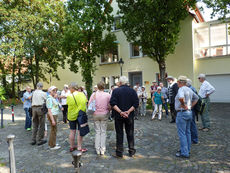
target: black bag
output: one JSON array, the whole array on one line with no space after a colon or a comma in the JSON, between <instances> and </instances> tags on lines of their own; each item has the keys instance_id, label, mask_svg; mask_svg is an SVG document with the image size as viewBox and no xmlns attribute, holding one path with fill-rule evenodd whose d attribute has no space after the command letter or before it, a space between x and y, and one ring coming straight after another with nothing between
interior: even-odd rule
<instances>
[{"instance_id":1,"label":"black bag","mask_svg":"<svg viewBox=\"0 0 230 173\"><path fill-rule=\"evenodd\" d=\"M90 132L88 124L88 118L86 114L86 113L81 110L80 109L77 120L79 124L80 130L79 128L80 134L80 136L84 136L88 134Z\"/></svg>"},{"instance_id":2,"label":"black bag","mask_svg":"<svg viewBox=\"0 0 230 173\"><path fill-rule=\"evenodd\" d=\"M84 111L80 110L78 114L78 116L77 120L79 124L80 129L78 129L80 132L80 136L84 136L88 134L90 132L88 124L88 119L87 115ZM77 103L73 94L72 95L77 106Z\"/></svg>"},{"instance_id":3,"label":"black bag","mask_svg":"<svg viewBox=\"0 0 230 173\"><path fill-rule=\"evenodd\" d=\"M202 114L201 110L202 112L201 108L202 110L202 98L199 96L198 95L199 98L195 106L194 105L194 110L196 115L201 114Z\"/></svg>"},{"instance_id":4,"label":"black bag","mask_svg":"<svg viewBox=\"0 0 230 173\"><path fill-rule=\"evenodd\" d=\"M45 102L42 106L42 109L41 109L44 114L47 114L48 110L47 106L46 108L46 104Z\"/></svg>"}]
</instances>

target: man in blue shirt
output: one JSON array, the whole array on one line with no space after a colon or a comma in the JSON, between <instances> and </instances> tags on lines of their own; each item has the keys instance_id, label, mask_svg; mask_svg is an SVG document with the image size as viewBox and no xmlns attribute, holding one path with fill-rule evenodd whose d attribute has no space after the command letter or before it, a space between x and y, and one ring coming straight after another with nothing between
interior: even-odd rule
<instances>
[{"instance_id":1,"label":"man in blue shirt","mask_svg":"<svg viewBox=\"0 0 230 173\"><path fill-rule=\"evenodd\" d=\"M26 115L25 128L28 131L32 130L31 129L31 121L32 117L31 119L32 115L31 116L32 112L31 110L32 96L31 89L29 86L26 88L26 92L23 95L24 103L23 107L25 111Z\"/></svg>"},{"instance_id":2,"label":"man in blue shirt","mask_svg":"<svg viewBox=\"0 0 230 173\"><path fill-rule=\"evenodd\" d=\"M121 158L123 157L123 127L125 124L125 129L127 137L128 144L129 150L129 155L130 157L134 156L134 155L136 151L134 147L134 110L138 108L139 104L139 100L136 91L127 85L128 81L127 77L123 76L121 76L119 81L120 83L120 87L114 90L111 97L110 101L110 105L111 105L114 111L115 119L116 139L116 157Z\"/></svg>"}]
</instances>

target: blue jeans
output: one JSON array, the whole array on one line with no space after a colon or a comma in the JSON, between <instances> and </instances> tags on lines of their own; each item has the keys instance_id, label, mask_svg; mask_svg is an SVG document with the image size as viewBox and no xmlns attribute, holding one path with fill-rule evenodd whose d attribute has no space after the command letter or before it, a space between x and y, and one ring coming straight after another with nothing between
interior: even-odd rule
<instances>
[{"instance_id":1,"label":"blue jeans","mask_svg":"<svg viewBox=\"0 0 230 173\"><path fill-rule=\"evenodd\" d=\"M29 108L24 108L26 115L25 127L26 128L24 129L31 128L31 118L32 120L30 113L29 112Z\"/></svg>"},{"instance_id":2,"label":"blue jeans","mask_svg":"<svg viewBox=\"0 0 230 173\"><path fill-rule=\"evenodd\" d=\"M167 117L168 115L168 108L167 99L164 98L164 102L166 103L163 103L163 106L165 110L166 114Z\"/></svg>"},{"instance_id":3,"label":"blue jeans","mask_svg":"<svg viewBox=\"0 0 230 173\"><path fill-rule=\"evenodd\" d=\"M180 111L182 112L177 112L176 122L178 134L180 141L180 149L181 155L188 157L190 152L191 144L191 134L190 129L192 118L192 111L186 111L184 112Z\"/></svg>"},{"instance_id":4,"label":"blue jeans","mask_svg":"<svg viewBox=\"0 0 230 173\"><path fill-rule=\"evenodd\" d=\"M191 141L194 143L198 143L198 133L195 120L196 118L195 113L196 112L192 111L193 115L191 123L191 128L190 126L191 132Z\"/></svg>"}]
</instances>

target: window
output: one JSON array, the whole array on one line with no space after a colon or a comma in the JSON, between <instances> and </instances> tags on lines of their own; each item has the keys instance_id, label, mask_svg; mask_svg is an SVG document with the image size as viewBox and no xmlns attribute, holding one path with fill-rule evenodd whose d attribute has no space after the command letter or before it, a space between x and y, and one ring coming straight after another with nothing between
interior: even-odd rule
<instances>
[{"instance_id":1,"label":"window","mask_svg":"<svg viewBox=\"0 0 230 173\"><path fill-rule=\"evenodd\" d=\"M108 77L102 77L102 80L105 84L105 89L110 89L110 78Z\"/></svg>"},{"instance_id":2,"label":"window","mask_svg":"<svg viewBox=\"0 0 230 173\"><path fill-rule=\"evenodd\" d=\"M130 57L132 58L139 57L143 57L148 55L144 52L142 50L141 46L136 45L132 43L130 45Z\"/></svg>"},{"instance_id":3,"label":"window","mask_svg":"<svg viewBox=\"0 0 230 173\"><path fill-rule=\"evenodd\" d=\"M199 27L199 26L195 29L194 36L195 57L196 58L208 57L213 56L223 56L229 54L230 54L229 48L230 46L230 42L229 37L230 39L228 28L229 24L223 23L221 24L211 24L204 26Z\"/></svg>"},{"instance_id":4,"label":"window","mask_svg":"<svg viewBox=\"0 0 230 173\"><path fill-rule=\"evenodd\" d=\"M119 17L115 17L114 20L113 27L113 31L115 31L121 29L121 18Z\"/></svg>"},{"instance_id":5,"label":"window","mask_svg":"<svg viewBox=\"0 0 230 173\"><path fill-rule=\"evenodd\" d=\"M101 63L112 63L117 62L119 61L118 50L118 43L116 47L111 49L104 53L105 54L101 56Z\"/></svg>"},{"instance_id":6,"label":"window","mask_svg":"<svg viewBox=\"0 0 230 173\"><path fill-rule=\"evenodd\" d=\"M131 56L134 57L139 57L140 55L140 47L137 45L131 44Z\"/></svg>"}]
</instances>

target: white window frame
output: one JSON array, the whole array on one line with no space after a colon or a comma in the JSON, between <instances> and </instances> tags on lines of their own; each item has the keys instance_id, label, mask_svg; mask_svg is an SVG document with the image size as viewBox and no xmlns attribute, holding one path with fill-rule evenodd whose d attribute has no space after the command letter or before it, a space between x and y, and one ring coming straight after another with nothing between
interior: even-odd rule
<instances>
[{"instance_id":1,"label":"white window frame","mask_svg":"<svg viewBox=\"0 0 230 173\"><path fill-rule=\"evenodd\" d=\"M121 22L121 17L120 16L116 16L115 18L114 16L113 26L112 27L112 31L120 31L121 29L122 28L116 29L116 20L120 20L120 24Z\"/></svg>"},{"instance_id":2,"label":"white window frame","mask_svg":"<svg viewBox=\"0 0 230 173\"><path fill-rule=\"evenodd\" d=\"M195 50L195 52L206 49L208 49L208 56L196 57L194 58L197 59L207 58L214 57L225 56L229 56L230 54L229 50L228 50L230 46L230 40L228 40L228 33L230 32L230 28L229 29L228 26L229 23L229 28L230 26L230 21L225 23L224 23L217 21L213 21L215 22L211 22L207 24L208 23L204 24L198 24L194 29L194 33L195 33L195 29L204 28L208 28L208 35L209 41L208 39L209 46L205 47L199 47L199 48ZM225 25L226 31L226 44L211 46L211 27L217 25L221 25L219 24ZM222 55L218 55L214 56L210 55L212 54L211 49L215 48L219 48L220 47L224 47L222 48L226 47L226 54ZM193 35L195 36L195 34Z\"/></svg>"},{"instance_id":3,"label":"white window frame","mask_svg":"<svg viewBox=\"0 0 230 173\"><path fill-rule=\"evenodd\" d=\"M142 49L140 45L139 47L139 56L133 56L133 48L132 50L133 46L133 43L131 43L129 44L130 50L130 58L138 58L145 57L148 55L144 55Z\"/></svg>"},{"instance_id":4,"label":"white window frame","mask_svg":"<svg viewBox=\"0 0 230 173\"><path fill-rule=\"evenodd\" d=\"M102 62L102 57L103 55L100 56L100 64L115 64L119 62L120 56L120 46L118 42L117 44L117 48L118 56L117 54L118 58L117 56L117 61L106 62Z\"/></svg>"}]
</instances>

